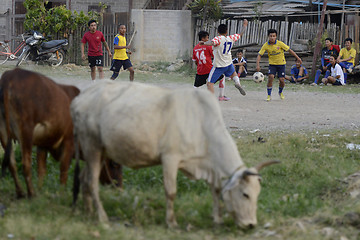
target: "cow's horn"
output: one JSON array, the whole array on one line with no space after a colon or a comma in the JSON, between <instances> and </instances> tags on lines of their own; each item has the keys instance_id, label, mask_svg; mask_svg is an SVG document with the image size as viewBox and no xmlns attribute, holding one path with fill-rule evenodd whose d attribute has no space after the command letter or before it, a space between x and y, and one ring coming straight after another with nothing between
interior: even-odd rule
<instances>
[{"instance_id":1,"label":"cow's horn","mask_svg":"<svg viewBox=\"0 0 360 240\"><path fill-rule=\"evenodd\" d=\"M260 163L260 164L255 167L256 168L259 173L261 169L267 166L274 164L281 163L280 161L276 160L271 160L273 161L268 161Z\"/></svg>"}]
</instances>

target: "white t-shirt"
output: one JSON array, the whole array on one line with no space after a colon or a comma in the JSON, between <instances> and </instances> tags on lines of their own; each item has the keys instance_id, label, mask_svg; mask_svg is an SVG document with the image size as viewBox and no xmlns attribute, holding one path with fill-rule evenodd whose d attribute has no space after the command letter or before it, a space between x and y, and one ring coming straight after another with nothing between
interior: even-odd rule
<instances>
[{"instance_id":1,"label":"white t-shirt","mask_svg":"<svg viewBox=\"0 0 360 240\"><path fill-rule=\"evenodd\" d=\"M340 81L342 85L345 85L344 80L344 76L343 71L340 65L339 64L335 64L335 67L331 67L331 76L335 78L336 78L337 75L340 75L339 81Z\"/></svg>"},{"instance_id":2,"label":"white t-shirt","mask_svg":"<svg viewBox=\"0 0 360 240\"><path fill-rule=\"evenodd\" d=\"M214 53L214 57L213 66L216 67L226 67L232 64L232 59L231 50L233 46L233 44L242 36L239 34L233 34L235 35L225 36L221 35L216 37L211 40L214 44L214 48L213 49Z\"/></svg>"}]
</instances>

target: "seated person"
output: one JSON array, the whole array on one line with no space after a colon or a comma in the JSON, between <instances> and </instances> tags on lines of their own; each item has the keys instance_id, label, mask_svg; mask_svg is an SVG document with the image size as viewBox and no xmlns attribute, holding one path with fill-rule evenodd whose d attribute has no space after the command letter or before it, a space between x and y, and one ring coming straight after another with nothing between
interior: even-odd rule
<instances>
[{"instance_id":1,"label":"seated person","mask_svg":"<svg viewBox=\"0 0 360 240\"><path fill-rule=\"evenodd\" d=\"M345 85L344 79L344 75L341 66L337 63L336 62L336 55L331 55L330 57L331 71L331 75L327 77L322 79L322 83L326 85L329 83L336 86L337 85Z\"/></svg>"},{"instance_id":2,"label":"seated person","mask_svg":"<svg viewBox=\"0 0 360 240\"><path fill-rule=\"evenodd\" d=\"M246 77L247 73L247 63L246 58L243 57L243 51L241 49L236 52L236 55L238 57L233 59L233 64L235 68L235 70L238 74L238 77Z\"/></svg>"},{"instance_id":3,"label":"seated person","mask_svg":"<svg viewBox=\"0 0 360 240\"><path fill-rule=\"evenodd\" d=\"M301 63L297 60L296 59L295 66L294 64L291 68L291 76L287 75L285 75L285 79L290 81L292 83L299 83L303 81L309 77L308 73L305 67L301 65Z\"/></svg>"},{"instance_id":4,"label":"seated person","mask_svg":"<svg viewBox=\"0 0 360 240\"><path fill-rule=\"evenodd\" d=\"M325 41L325 46L322 50L321 55L321 65L317 71L316 72L315 79L314 83L310 84L313 86L317 85L317 83L319 79L321 74L324 74L324 78L327 78L330 74L330 70L331 64L329 64L329 59L332 54L338 55L339 52L338 45L333 45L333 40L330 38L326 38Z\"/></svg>"},{"instance_id":5,"label":"seated person","mask_svg":"<svg viewBox=\"0 0 360 240\"><path fill-rule=\"evenodd\" d=\"M347 73L351 73L354 66L355 61L356 51L355 49L351 47L352 43L352 39L350 38L346 38L345 41L345 48L342 48L337 59L337 63L342 67L344 73L345 83L347 78Z\"/></svg>"}]
</instances>

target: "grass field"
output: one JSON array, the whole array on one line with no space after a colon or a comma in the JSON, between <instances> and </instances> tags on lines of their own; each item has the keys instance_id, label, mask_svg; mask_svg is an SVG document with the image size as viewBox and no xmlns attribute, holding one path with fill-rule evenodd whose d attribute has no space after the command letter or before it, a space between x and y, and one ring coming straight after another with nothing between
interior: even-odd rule
<instances>
[{"instance_id":1,"label":"grass field","mask_svg":"<svg viewBox=\"0 0 360 240\"><path fill-rule=\"evenodd\" d=\"M360 188L360 177L352 181L345 178L354 173L359 172L360 150L351 150L346 148L346 144L351 143L360 144L360 130L326 130L314 132L262 132L250 133L246 131L231 132L244 161L249 166L268 160L280 160L281 164L271 166L262 170L262 191L259 197L258 208L258 225L255 229L244 231L237 228L230 216L225 213L225 223L219 227L212 223L212 198L208 187L204 181L191 181L180 173L178 177L178 191L175 203L175 211L179 225L178 229L167 229L165 222L165 196L163 188L161 167L155 167L138 170L124 169L124 190L120 191L108 186L102 186L100 194L106 211L111 220L107 225L99 224L95 216L84 211L81 198L75 211L70 207L73 170L72 165L67 188L61 189L59 185L59 164L51 159L48 162L48 174L42 189L37 189L37 196L33 199L15 199L14 185L9 173L5 179L0 179L0 203L7 208L3 211L0 204L0 239L130 239L246 239L360 239L360 200L356 190ZM160 76L160 81L189 83L193 81L192 72L188 69L183 69L174 74L170 74L159 71L136 73L136 79L141 82L159 81L153 75ZM360 93L360 87L356 85L342 88L312 88L306 85L287 85L295 91L325 91L345 93ZM260 86L250 81L246 85L248 89L256 89ZM36 185L36 164L34 155L33 170L34 182ZM128 79L128 72L123 72L120 77L124 79ZM90 76L87 70L80 78ZM18 150L16 156L20 157Z\"/></svg>"}]
</instances>

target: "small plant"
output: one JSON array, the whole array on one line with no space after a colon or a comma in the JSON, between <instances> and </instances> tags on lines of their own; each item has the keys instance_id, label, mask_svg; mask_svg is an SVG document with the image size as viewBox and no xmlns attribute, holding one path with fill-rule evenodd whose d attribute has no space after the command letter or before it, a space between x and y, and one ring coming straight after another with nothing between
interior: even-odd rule
<instances>
[{"instance_id":1,"label":"small plant","mask_svg":"<svg viewBox=\"0 0 360 240\"><path fill-rule=\"evenodd\" d=\"M212 0L196 0L194 1L188 5L194 15L199 18L205 20L211 20L216 21L221 19L223 15L222 9L220 5L221 0L220 1Z\"/></svg>"}]
</instances>

